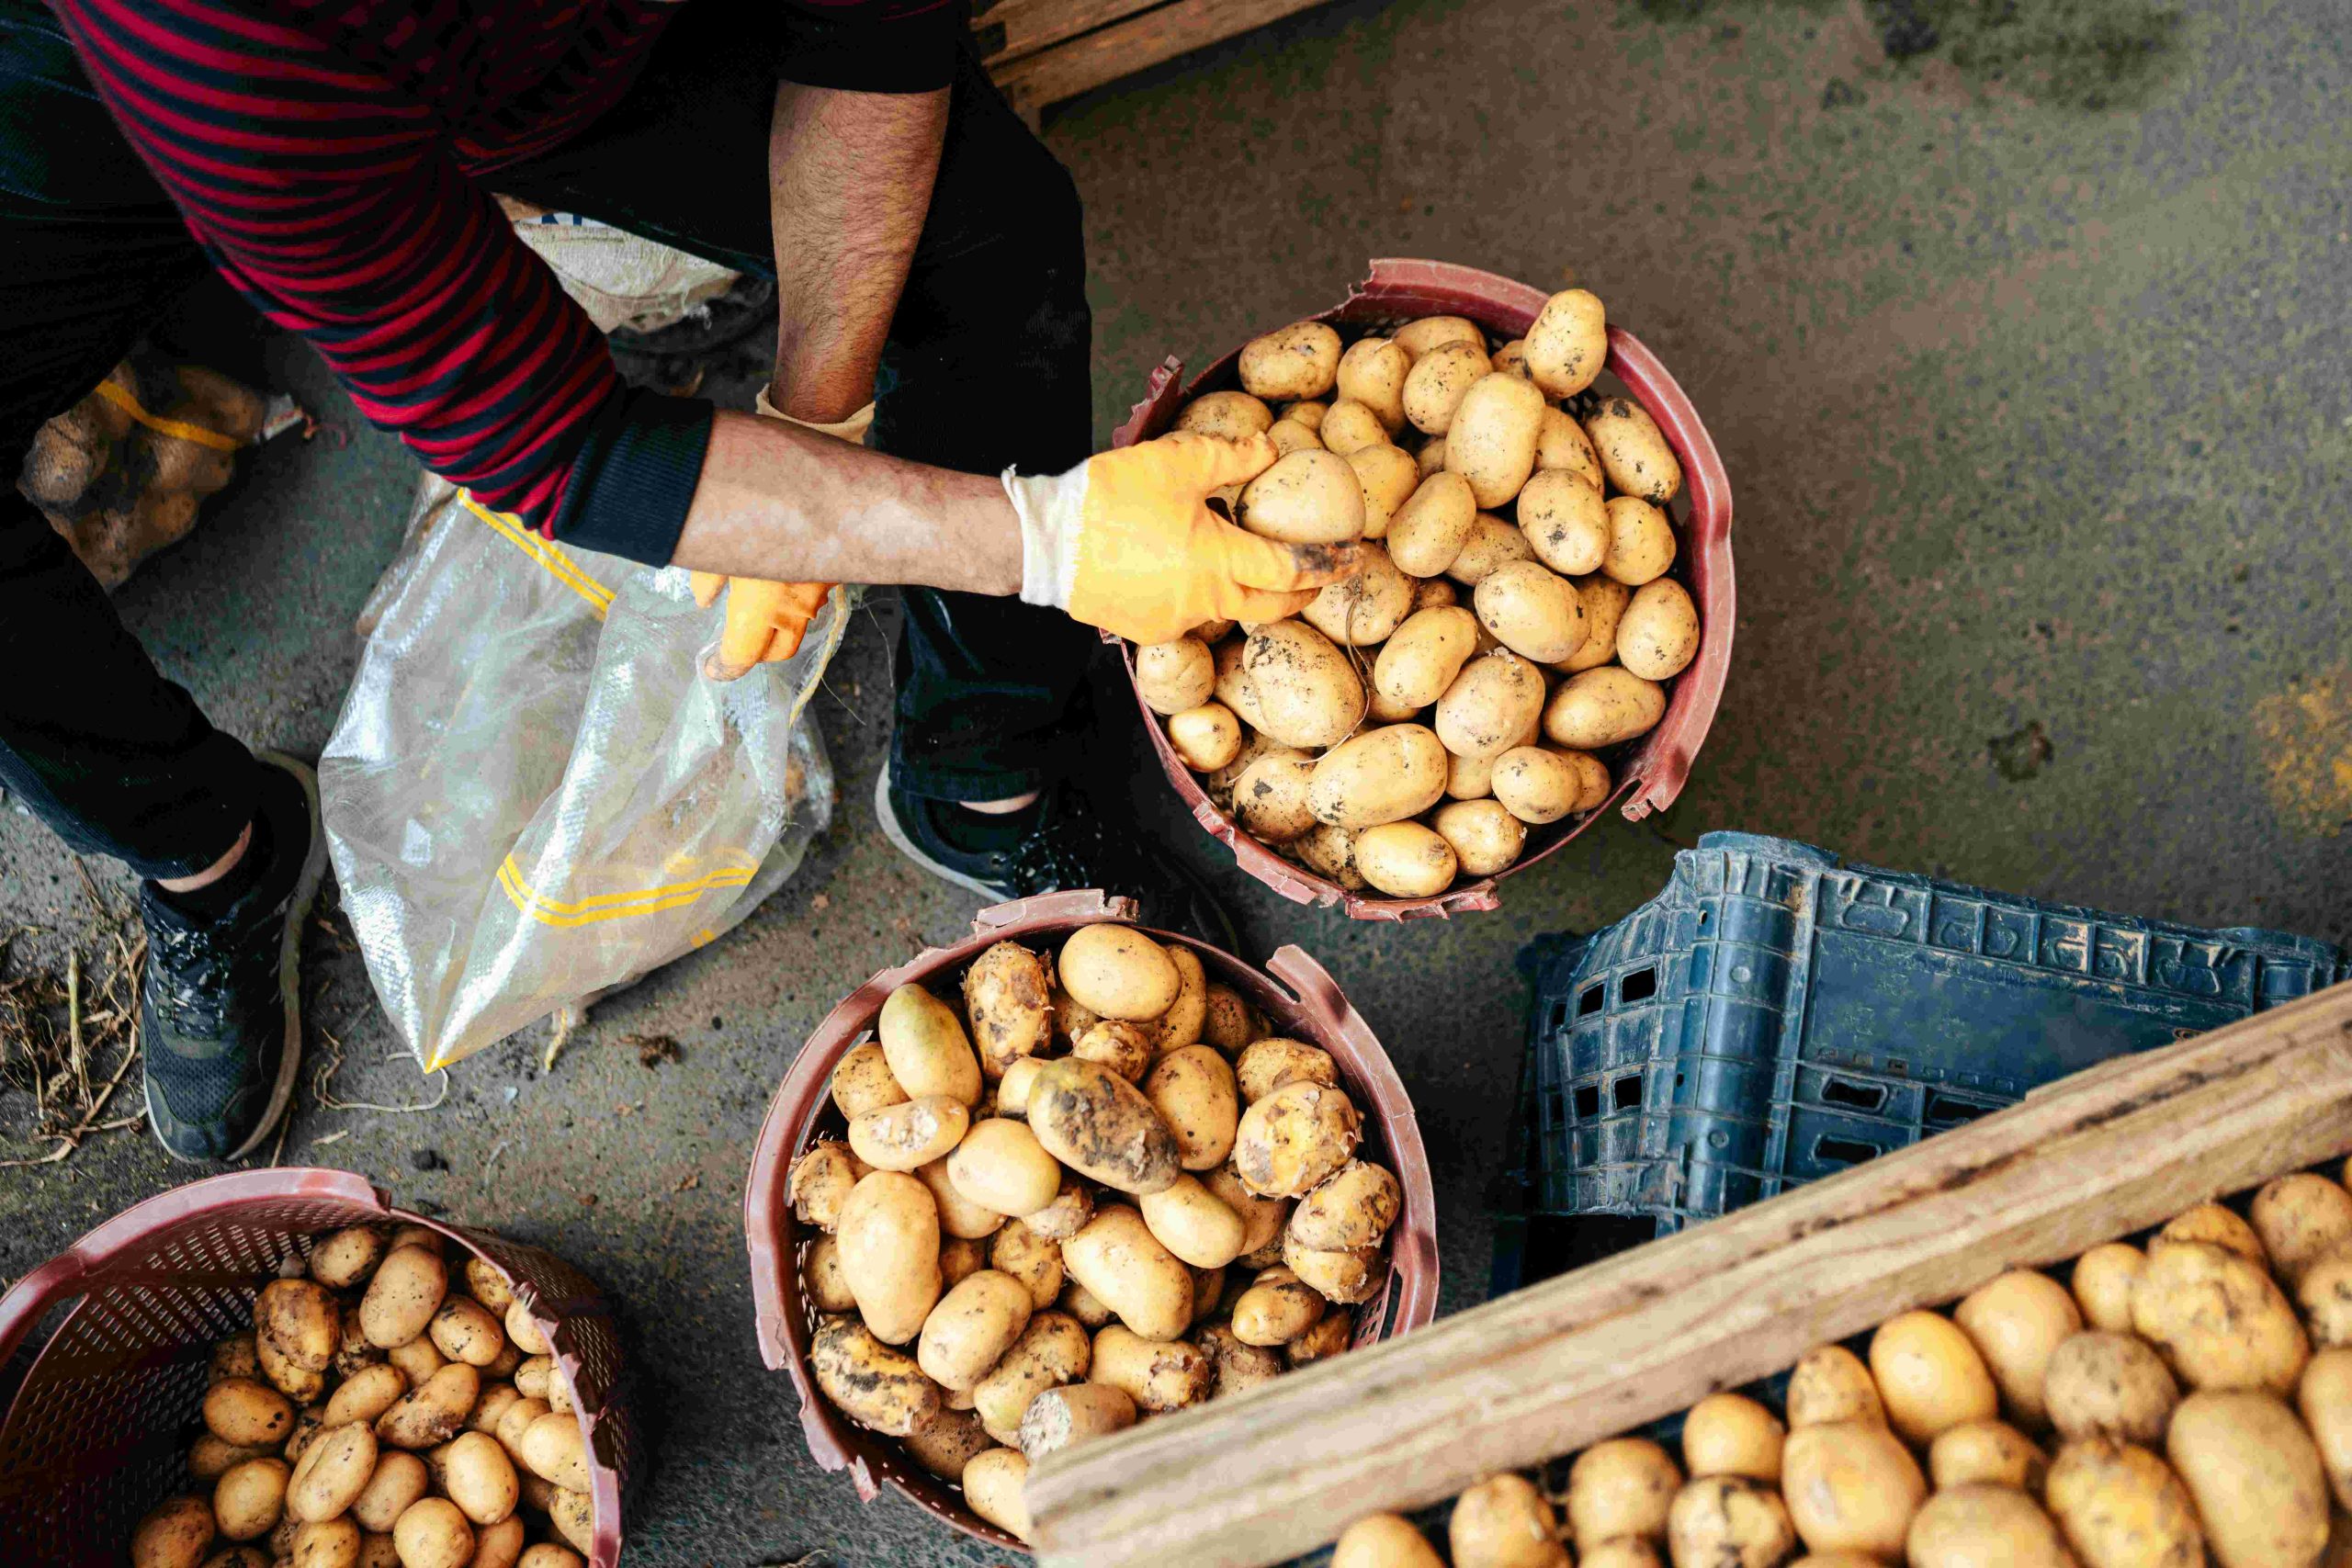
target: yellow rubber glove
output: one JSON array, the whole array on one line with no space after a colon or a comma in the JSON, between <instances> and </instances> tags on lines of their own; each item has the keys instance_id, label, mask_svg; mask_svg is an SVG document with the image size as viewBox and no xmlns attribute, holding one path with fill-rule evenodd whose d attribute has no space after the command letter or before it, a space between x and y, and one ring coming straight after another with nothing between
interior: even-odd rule
<instances>
[{"instance_id":1,"label":"yellow rubber glove","mask_svg":"<svg viewBox=\"0 0 2352 1568\"><path fill-rule=\"evenodd\" d=\"M746 674L759 663L786 660L797 652L808 626L829 599L834 584L775 582L697 571L690 574L695 603L707 609L725 590L729 600L718 647L704 662L704 675L715 681L731 681ZM794 419L775 408L763 388L754 398L758 413L860 446L876 412L872 403L838 423L821 423Z\"/></svg>"},{"instance_id":2,"label":"yellow rubber glove","mask_svg":"<svg viewBox=\"0 0 2352 1568\"><path fill-rule=\"evenodd\" d=\"M1358 563L1355 545L1290 545L1250 534L1208 508L1213 491L1253 479L1275 460L1278 449L1262 434L1235 443L1185 431L1100 455L1061 476L1023 476L1007 469L1002 481L1023 525L1024 602L1065 609L1073 618L1140 643L1169 641L1212 619L1272 622L1300 611L1321 587L1352 575Z\"/></svg>"}]
</instances>

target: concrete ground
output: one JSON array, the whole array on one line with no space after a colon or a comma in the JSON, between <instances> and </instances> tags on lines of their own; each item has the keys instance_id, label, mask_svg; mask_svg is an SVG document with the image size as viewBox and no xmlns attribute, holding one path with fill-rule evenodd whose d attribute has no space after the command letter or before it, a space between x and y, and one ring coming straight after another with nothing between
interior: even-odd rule
<instances>
[{"instance_id":1,"label":"concrete ground","mask_svg":"<svg viewBox=\"0 0 2352 1568\"><path fill-rule=\"evenodd\" d=\"M1327 963L1385 1040L1416 1100L1438 1178L1448 1310L1482 1299L1490 1236L1487 1210L1521 1045L1513 951L1535 932L1607 923L1662 885L1674 847L1715 826L1791 834L1880 863L2145 915L2352 937L2343 830L2352 817L2352 558L2341 546L2352 500L2351 58L2329 0L2208 0L2168 29L2136 0L2019 0L2027 48L1965 26L1972 6L1346 0L1101 92L1049 117L1046 134L1087 197L1097 314L1097 424L1106 433L1163 352L1202 356L1336 298L1373 254L1444 256L1545 285L1585 284L1663 355L1708 418L1737 491L1741 617L1734 671L1713 734L1677 808L1647 826L1611 821L1509 887L1502 911L1446 926L1367 927L1291 907L1239 878L1137 771L1136 795L1170 847L1229 894L1252 958L1295 942ZM394 1116L300 1105L279 1157L362 1170L399 1199L551 1247L598 1278L622 1308L661 1463L632 1520L632 1562L924 1565L989 1560L892 1496L865 1507L807 1459L786 1382L758 1370L739 1218L747 1152L772 1089L816 1019L872 970L963 931L975 902L903 865L875 833L868 796L887 724L887 643L866 621L815 706L843 780L835 827L802 876L729 937L603 1007L549 1074L526 1037L465 1064L433 1112ZM362 426L299 347L277 345L279 376L350 439L268 448L234 497L119 595L124 615L224 724L261 742L314 753L328 735L355 653L350 621L399 536L414 468L394 444ZM119 1132L58 1165L0 1172L0 1279L17 1275L120 1207L194 1175ZM28 820L0 815L0 931L30 924L1 974L55 960L94 920L70 860ZM345 1046L338 1097L390 1103L431 1097L384 1028L357 957L319 936L315 1024ZM673 1036L678 1059L643 1066L628 1034ZM0 1123L20 1153L28 1105L5 1094Z\"/></svg>"}]
</instances>

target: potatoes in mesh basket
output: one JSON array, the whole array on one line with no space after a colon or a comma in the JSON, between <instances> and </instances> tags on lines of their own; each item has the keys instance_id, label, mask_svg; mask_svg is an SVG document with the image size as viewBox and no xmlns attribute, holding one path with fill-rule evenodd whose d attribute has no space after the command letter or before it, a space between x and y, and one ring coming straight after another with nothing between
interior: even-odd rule
<instances>
[{"instance_id":1,"label":"potatoes in mesh basket","mask_svg":"<svg viewBox=\"0 0 2352 1568\"><path fill-rule=\"evenodd\" d=\"M286 1277L259 1283L251 1328L216 1342L187 1466L200 1491L166 1499L139 1522L127 1551L138 1568L580 1568L594 1534L592 1470L570 1382L504 1273L480 1256L458 1259L442 1234L423 1226L361 1224L312 1237ZM812 1205L831 1207L812 1179L803 1194ZM298 1410L288 1383L314 1402ZM836 1143L826 1158L847 1157Z\"/></svg>"},{"instance_id":2,"label":"potatoes in mesh basket","mask_svg":"<svg viewBox=\"0 0 2352 1568\"><path fill-rule=\"evenodd\" d=\"M1361 1116L1325 1052L1272 1036L1266 1018L1229 986L1212 979L1193 950L1108 920L1079 928L1052 953L1001 942L980 961L1001 968L1019 960L1048 977L1048 1010L1069 1019L1023 1034L1026 1053L984 1067L995 1080L998 1115L973 1121L941 1166L955 1192L1003 1218L959 1281L923 1265L955 1246L923 1182L882 1170L862 1177L835 1210L819 1197L837 1192L847 1150L832 1134L813 1135L788 1179L797 1221L809 1227L798 1272L816 1317L810 1367L818 1391L845 1416L882 1437L904 1440L915 1464L960 1487L974 1514L1018 1537L1030 1528L1021 1496L1026 1460L1258 1384L1349 1348L1360 1305L1385 1283L1387 1239L1402 1212L1402 1186L1386 1168L1360 1157ZM842 1055L835 1104L905 1105L859 1046ZM866 1212L892 1194L886 1221Z\"/></svg>"}]
</instances>

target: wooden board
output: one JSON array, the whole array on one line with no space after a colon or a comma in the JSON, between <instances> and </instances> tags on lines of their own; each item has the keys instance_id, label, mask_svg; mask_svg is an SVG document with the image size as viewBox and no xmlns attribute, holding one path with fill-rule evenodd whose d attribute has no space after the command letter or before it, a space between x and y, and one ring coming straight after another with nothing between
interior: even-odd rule
<instances>
[{"instance_id":1,"label":"wooden board","mask_svg":"<svg viewBox=\"0 0 2352 1568\"><path fill-rule=\"evenodd\" d=\"M1558 1456L1789 1365L1810 1347L1860 1332L1905 1309L1951 1301L2010 1266L2054 1264L2107 1239L2154 1225L2191 1204L2352 1150L2352 982L2182 1044L2109 1064L1973 1125L1260 1389L1046 1461L1027 1483L1041 1556L1047 1568L1231 1568L1275 1562L1329 1540L1363 1513L1439 1502L1484 1475Z\"/></svg>"},{"instance_id":2,"label":"wooden board","mask_svg":"<svg viewBox=\"0 0 2352 1568\"><path fill-rule=\"evenodd\" d=\"M1137 13L1114 0L1033 0L1013 19L983 16L974 29L988 42L988 28L1001 19L1008 29L1001 60L990 65L990 74L1018 110L1033 119L1044 107L1311 6L1321 0L1173 0ZM1010 39L1014 21L1039 36L1055 30L1050 14L1064 7L1091 15L1107 13L1125 17L1016 59Z\"/></svg>"},{"instance_id":3,"label":"wooden board","mask_svg":"<svg viewBox=\"0 0 2352 1568\"><path fill-rule=\"evenodd\" d=\"M975 6L971 30L984 62L990 69L1165 3L1165 0L998 0Z\"/></svg>"}]
</instances>

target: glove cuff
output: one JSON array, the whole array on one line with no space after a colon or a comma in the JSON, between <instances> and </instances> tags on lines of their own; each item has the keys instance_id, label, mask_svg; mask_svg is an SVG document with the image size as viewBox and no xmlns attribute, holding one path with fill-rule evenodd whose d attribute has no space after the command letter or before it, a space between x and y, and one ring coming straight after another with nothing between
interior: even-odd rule
<instances>
[{"instance_id":1,"label":"glove cuff","mask_svg":"<svg viewBox=\"0 0 2352 1568\"><path fill-rule=\"evenodd\" d=\"M1057 609L1069 608L1078 565L1078 539L1087 481L1084 465L1066 475L1021 475L1009 467L1000 479L1020 522L1023 548L1023 580L1020 596L1023 603Z\"/></svg>"},{"instance_id":2,"label":"glove cuff","mask_svg":"<svg viewBox=\"0 0 2352 1568\"><path fill-rule=\"evenodd\" d=\"M816 433L831 436L853 445L862 445L875 416L876 404L871 401L843 421L828 423L801 420L784 413L774 405L764 387L755 392L755 410L760 415L794 423Z\"/></svg>"}]
</instances>

